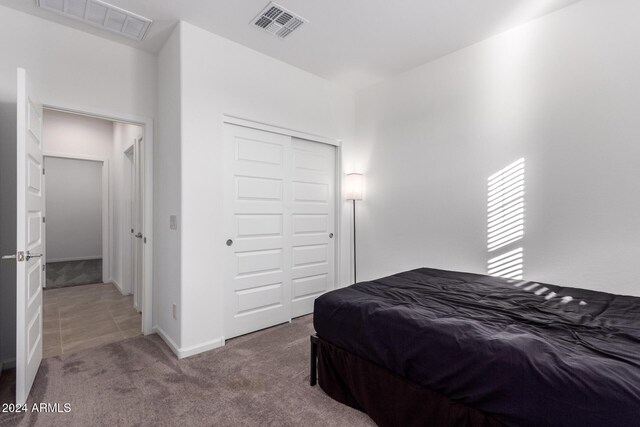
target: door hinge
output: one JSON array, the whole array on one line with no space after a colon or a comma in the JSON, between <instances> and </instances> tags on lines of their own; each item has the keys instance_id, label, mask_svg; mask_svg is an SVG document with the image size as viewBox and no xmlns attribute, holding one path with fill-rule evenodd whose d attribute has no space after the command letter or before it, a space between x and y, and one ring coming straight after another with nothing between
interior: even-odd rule
<instances>
[{"instance_id":1,"label":"door hinge","mask_svg":"<svg viewBox=\"0 0 640 427\"><path fill-rule=\"evenodd\" d=\"M45 222L45 217L43 215L42 219L42 222L45 223L46 221Z\"/></svg>"},{"instance_id":2,"label":"door hinge","mask_svg":"<svg viewBox=\"0 0 640 427\"><path fill-rule=\"evenodd\" d=\"M44 263L42 266L42 271L45 271L46 267L46 266Z\"/></svg>"},{"instance_id":3,"label":"door hinge","mask_svg":"<svg viewBox=\"0 0 640 427\"><path fill-rule=\"evenodd\" d=\"M42 173L44 176L45 174L45 169L43 166Z\"/></svg>"}]
</instances>

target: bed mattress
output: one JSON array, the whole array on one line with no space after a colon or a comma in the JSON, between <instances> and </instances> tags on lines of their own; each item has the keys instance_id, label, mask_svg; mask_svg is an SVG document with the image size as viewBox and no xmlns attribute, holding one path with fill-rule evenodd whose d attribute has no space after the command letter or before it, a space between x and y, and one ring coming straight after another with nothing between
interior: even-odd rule
<instances>
[{"instance_id":1,"label":"bed mattress","mask_svg":"<svg viewBox=\"0 0 640 427\"><path fill-rule=\"evenodd\" d=\"M640 298L532 282L516 281L475 274L421 268L373 281L360 283L327 293L315 300L314 325L319 336L327 341L431 390L484 412L506 425L523 426L640 426Z\"/></svg>"}]
</instances>

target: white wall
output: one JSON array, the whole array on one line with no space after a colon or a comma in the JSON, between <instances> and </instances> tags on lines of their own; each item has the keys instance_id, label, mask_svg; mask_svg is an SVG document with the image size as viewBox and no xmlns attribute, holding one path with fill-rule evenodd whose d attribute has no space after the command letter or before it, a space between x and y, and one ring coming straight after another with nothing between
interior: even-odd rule
<instances>
[{"instance_id":1,"label":"white wall","mask_svg":"<svg viewBox=\"0 0 640 427\"><path fill-rule=\"evenodd\" d=\"M224 113L345 141L350 144L353 130L353 93L338 88L334 84L186 23L180 23L182 117L181 130L181 199L182 252L181 281L181 348L187 352L218 345L223 334L222 323L223 305L221 251L226 249L222 225L222 159L219 154L222 144L223 117ZM348 228L336 232L348 242ZM160 312L167 312L171 307L159 306ZM168 227L168 219L160 218L160 223L166 221Z\"/></svg>"},{"instance_id":2,"label":"white wall","mask_svg":"<svg viewBox=\"0 0 640 427\"><path fill-rule=\"evenodd\" d=\"M33 82L39 86L43 101L48 104L65 105L138 116L154 117L156 102L156 56L7 8L0 6L0 50L2 57L0 64L0 107L2 156L0 162L1 177L0 186L0 239L4 254L15 251L15 132L16 68L20 66L26 68ZM15 350L15 266L10 263L0 263L1 300L3 305L0 331L2 346L0 357L4 360L12 360Z\"/></svg>"},{"instance_id":3,"label":"white wall","mask_svg":"<svg viewBox=\"0 0 640 427\"><path fill-rule=\"evenodd\" d=\"M178 25L160 53L158 59L158 134L155 141L154 152L154 232L154 326L173 346L175 351L181 346L179 311L177 319L173 319L172 304L181 305L180 277L181 271L181 223L180 213L181 197L180 193L181 183L181 84L182 77L180 70L180 28ZM169 227L169 215L177 215L178 229L173 231Z\"/></svg>"},{"instance_id":4,"label":"white wall","mask_svg":"<svg viewBox=\"0 0 640 427\"><path fill-rule=\"evenodd\" d=\"M640 36L640 3L633 0L610 2L585 0L533 22L420 67L357 94L357 148L347 156L351 167L367 174L367 199L359 204L358 265L361 279L373 278L416 267L427 266L484 273L486 269L486 209L487 177L522 156L526 161L526 216L524 248L525 279L640 295L637 279L640 275L640 198L636 197L640 173L640 136L638 100L640 96L640 55L635 54Z\"/></svg>"},{"instance_id":5,"label":"white wall","mask_svg":"<svg viewBox=\"0 0 640 427\"><path fill-rule=\"evenodd\" d=\"M46 205L46 247L47 263L53 262L102 258L102 163L92 161L49 157L44 159L47 174L45 183Z\"/></svg>"},{"instance_id":6,"label":"white wall","mask_svg":"<svg viewBox=\"0 0 640 427\"><path fill-rule=\"evenodd\" d=\"M111 121L51 110L45 110L43 122L43 141L45 153L56 153L90 157L111 160L113 148L113 125Z\"/></svg>"},{"instance_id":7,"label":"white wall","mask_svg":"<svg viewBox=\"0 0 640 427\"><path fill-rule=\"evenodd\" d=\"M33 83L37 85L45 103L59 105L70 105L103 111L150 117L154 116L156 101L156 57L151 54L11 9L0 6L0 49L2 56L0 67L0 100L15 103L16 68L20 66L27 69Z\"/></svg>"}]
</instances>

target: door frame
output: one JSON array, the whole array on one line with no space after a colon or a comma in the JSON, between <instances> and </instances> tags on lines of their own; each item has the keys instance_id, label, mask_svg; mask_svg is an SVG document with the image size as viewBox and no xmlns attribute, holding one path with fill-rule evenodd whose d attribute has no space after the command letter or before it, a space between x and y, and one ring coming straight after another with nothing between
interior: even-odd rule
<instances>
[{"instance_id":1,"label":"door frame","mask_svg":"<svg viewBox=\"0 0 640 427\"><path fill-rule=\"evenodd\" d=\"M108 159L98 157L65 153L46 150L46 141L44 141L45 149L43 152L44 164L46 170L46 158L56 158L97 162L102 164L101 176L102 224L102 282L106 283L111 280L110 274L111 270L111 258L110 219L111 221L109 198L109 163ZM44 244L45 266L48 262L46 247L46 233L47 223L45 222ZM43 211L44 216L46 217L46 172L44 175L44 185L45 189L44 193L45 207ZM46 279L43 287L46 287Z\"/></svg>"},{"instance_id":2,"label":"door frame","mask_svg":"<svg viewBox=\"0 0 640 427\"><path fill-rule=\"evenodd\" d=\"M143 228L142 232L146 240L143 251L143 281L142 334L147 335L153 333L153 232L153 172L154 122L152 118L124 113L107 111L85 106L54 102L49 102L45 99L43 104L44 109L85 116L141 126L143 130L144 146L144 159L143 163L144 173Z\"/></svg>"},{"instance_id":3,"label":"door frame","mask_svg":"<svg viewBox=\"0 0 640 427\"><path fill-rule=\"evenodd\" d=\"M346 202L343 198L343 193L342 184L343 178L342 161L343 151L343 140L335 140L319 135L254 120L224 113L222 116L222 123L236 125L259 130L280 134L324 144L335 146L335 196L335 204L334 234L336 235L334 253L334 289L342 287L342 266L341 249L343 244L342 227L343 223L342 218L343 208ZM224 325L224 315L222 315L222 325Z\"/></svg>"}]
</instances>

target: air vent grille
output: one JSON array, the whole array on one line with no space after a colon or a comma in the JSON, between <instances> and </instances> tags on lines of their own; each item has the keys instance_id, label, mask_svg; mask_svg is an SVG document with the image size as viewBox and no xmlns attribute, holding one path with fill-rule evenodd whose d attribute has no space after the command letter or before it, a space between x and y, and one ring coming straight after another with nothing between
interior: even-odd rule
<instances>
[{"instance_id":1,"label":"air vent grille","mask_svg":"<svg viewBox=\"0 0 640 427\"><path fill-rule=\"evenodd\" d=\"M142 40L145 36L149 28L153 21L104 2L100 0L38 0L38 5L42 8L91 25L137 40Z\"/></svg>"},{"instance_id":2,"label":"air vent grille","mask_svg":"<svg viewBox=\"0 0 640 427\"><path fill-rule=\"evenodd\" d=\"M305 23L309 21L280 6L272 2L265 7L263 11L254 18L251 23L257 27L263 29L271 34L281 38L285 38Z\"/></svg>"}]
</instances>

